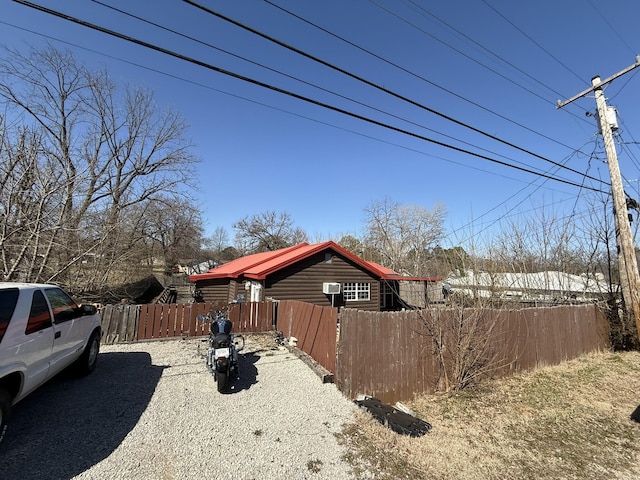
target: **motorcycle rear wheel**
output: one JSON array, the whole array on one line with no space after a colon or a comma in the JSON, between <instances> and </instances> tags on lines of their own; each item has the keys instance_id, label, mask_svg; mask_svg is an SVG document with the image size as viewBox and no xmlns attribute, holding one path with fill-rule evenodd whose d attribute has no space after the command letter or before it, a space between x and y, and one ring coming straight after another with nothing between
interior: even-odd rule
<instances>
[{"instance_id":1,"label":"motorcycle rear wheel","mask_svg":"<svg viewBox=\"0 0 640 480\"><path fill-rule=\"evenodd\" d=\"M217 388L218 392L223 393L227 392L228 382L228 374L225 372L217 372L216 376L217 378Z\"/></svg>"}]
</instances>

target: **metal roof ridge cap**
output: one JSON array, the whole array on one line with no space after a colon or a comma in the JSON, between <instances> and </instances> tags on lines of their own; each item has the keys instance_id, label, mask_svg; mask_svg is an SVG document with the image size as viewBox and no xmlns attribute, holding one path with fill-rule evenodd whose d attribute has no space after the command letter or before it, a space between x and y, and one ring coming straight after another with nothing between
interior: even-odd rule
<instances>
[{"instance_id":1,"label":"metal roof ridge cap","mask_svg":"<svg viewBox=\"0 0 640 480\"><path fill-rule=\"evenodd\" d=\"M311 250L288 259L269 268L264 272L260 274L250 274L255 276L259 276L263 279L270 273L293 263L301 259L308 257L311 253L315 253L315 249L311 249ZM265 263L276 260L281 257L292 253L305 247L312 246L306 242L301 243L290 247L281 253L270 258L260 263ZM260 264L256 264L246 269L245 272L251 268L254 268Z\"/></svg>"},{"instance_id":2,"label":"metal roof ridge cap","mask_svg":"<svg viewBox=\"0 0 640 480\"><path fill-rule=\"evenodd\" d=\"M308 245L307 241L289 247L269 252L274 254L271 255L246 267L239 271L239 275L247 275L245 276L253 275L255 276L257 274L246 274L247 271L258 267L262 264L275 260L282 256L289 254L291 252ZM267 253L266 251L261 253ZM260 278L263 279L264 277Z\"/></svg>"},{"instance_id":3,"label":"metal roof ridge cap","mask_svg":"<svg viewBox=\"0 0 640 480\"><path fill-rule=\"evenodd\" d=\"M305 247L312 247L310 250L293 257L284 262L285 265L306 257L323 249L326 248L331 244L340 247L332 241L327 241L325 242L321 242L317 244L310 244L307 242L302 242L293 246L282 249L283 250L274 256L252 265L244 271L255 267L261 263L265 263L276 260L280 257L291 253ZM273 266L269 271L273 270L277 266Z\"/></svg>"},{"instance_id":4,"label":"metal roof ridge cap","mask_svg":"<svg viewBox=\"0 0 640 480\"><path fill-rule=\"evenodd\" d=\"M251 255L270 254L265 256L269 258L262 258L254 262L247 266L238 269L234 271L236 277L241 275L248 270L257 266L263 263L273 260L273 259L285 254L290 250L298 247L304 244L299 244L289 247L285 247L285 248L272 251L262 252L255 253ZM237 261L247 257L249 256L241 257Z\"/></svg>"}]
</instances>

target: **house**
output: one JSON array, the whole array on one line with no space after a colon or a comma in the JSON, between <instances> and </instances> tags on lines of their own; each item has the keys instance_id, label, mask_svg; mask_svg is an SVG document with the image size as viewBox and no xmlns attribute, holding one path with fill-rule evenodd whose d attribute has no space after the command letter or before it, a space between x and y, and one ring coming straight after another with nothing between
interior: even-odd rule
<instances>
[{"instance_id":1,"label":"house","mask_svg":"<svg viewBox=\"0 0 640 480\"><path fill-rule=\"evenodd\" d=\"M242 295L245 301L257 302L268 299L283 300L296 300L324 306L346 307L372 311L393 310L425 304L429 284L434 284L438 279L404 277L393 271L373 262L367 262L332 241L315 244L303 243L278 250L253 254L228 262L201 274L190 275L190 280L195 283L196 301L217 302L230 302ZM404 299L400 294L403 283L411 283L414 287L413 299Z\"/></svg>"}]
</instances>

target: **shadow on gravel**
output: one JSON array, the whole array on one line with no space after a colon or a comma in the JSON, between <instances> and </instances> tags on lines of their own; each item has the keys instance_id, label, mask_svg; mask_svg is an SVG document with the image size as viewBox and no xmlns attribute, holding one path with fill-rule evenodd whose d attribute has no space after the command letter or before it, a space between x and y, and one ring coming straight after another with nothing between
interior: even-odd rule
<instances>
[{"instance_id":1,"label":"shadow on gravel","mask_svg":"<svg viewBox=\"0 0 640 480\"><path fill-rule=\"evenodd\" d=\"M239 378L234 379L231 383L230 388L228 393L231 394L244 390L248 390L253 385L257 383L257 368L255 364L260 357L254 353L250 352L246 354L240 354L238 357L238 364Z\"/></svg>"},{"instance_id":2,"label":"shadow on gravel","mask_svg":"<svg viewBox=\"0 0 640 480\"><path fill-rule=\"evenodd\" d=\"M3 480L44 478L53 480L73 478L110 455L134 427L147 407L165 367L152 365L150 354L141 352L127 353L100 353L96 370L90 376L78 378L66 370L13 407L11 424L0 447L0 476Z\"/></svg>"}]
</instances>

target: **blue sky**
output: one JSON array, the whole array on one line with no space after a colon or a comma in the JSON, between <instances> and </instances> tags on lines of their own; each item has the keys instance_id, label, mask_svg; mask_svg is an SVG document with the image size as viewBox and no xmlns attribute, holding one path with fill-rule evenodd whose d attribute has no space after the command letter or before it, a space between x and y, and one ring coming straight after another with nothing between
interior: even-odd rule
<instances>
[{"instance_id":1,"label":"blue sky","mask_svg":"<svg viewBox=\"0 0 640 480\"><path fill-rule=\"evenodd\" d=\"M387 128L225 75L54 17L9 0L0 0L0 43L11 47L40 46L47 42L74 52L79 59L96 68L107 68L115 81L147 86L155 91L158 105L177 108L190 124L189 135L199 158L198 185L208 234L221 225L233 236L232 224L246 216L267 211L286 212L314 241L362 234L365 206L386 197L401 204L414 204L429 208L442 203L447 211L445 248L502 228L498 222L525 216L588 214L588 205L603 194L542 177L459 151L467 150L503 163L605 191L607 186L580 176L575 171L608 181L608 171L594 116L595 102L592 93L559 110L555 105L591 86L592 76L605 78L633 64L640 48L637 20L640 16L640 3L635 0L574 0L522 2L503 0L463 0L455 2L429 2L422 0L328 0L320 2L285 0L198 0L199 4L367 81L369 85L314 61L179 0L137 1L107 0L103 3L204 42L195 42L91 1L38 0L33 2L255 80L391 127ZM605 91L608 102L619 110L618 155L628 195L639 199L640 67L610 84Z\"/></svg>"}]
</instances>

